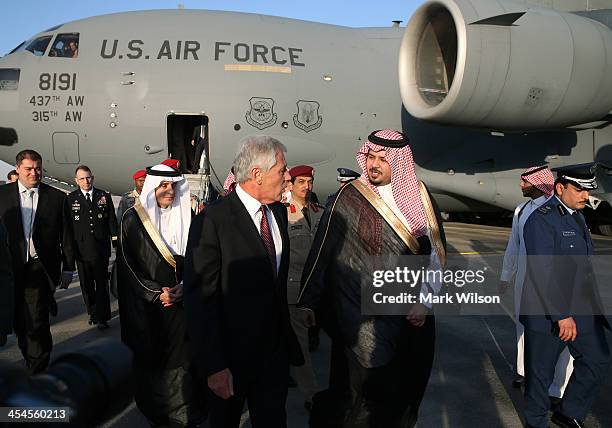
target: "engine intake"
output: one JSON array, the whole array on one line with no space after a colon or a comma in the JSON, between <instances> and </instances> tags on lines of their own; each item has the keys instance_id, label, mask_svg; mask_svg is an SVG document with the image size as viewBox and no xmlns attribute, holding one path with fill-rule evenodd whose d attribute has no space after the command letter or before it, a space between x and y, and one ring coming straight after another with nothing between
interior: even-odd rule
<instances>
[{"instance_id":1,"label":"engine intake","mask_svg":"<svg viewBox=\"0 0 612 428\"><path fill-rule=\"evenodd\" d=\"M431 0L422 5L409 20L401 45L399 59L399 74L401 97L408 112L417 118L449 124L506 130L529 130L565 127L600 120L612 109L612 31L601 23L579 15L505 1L475 0Z\"/></svg>"}]
</instances>

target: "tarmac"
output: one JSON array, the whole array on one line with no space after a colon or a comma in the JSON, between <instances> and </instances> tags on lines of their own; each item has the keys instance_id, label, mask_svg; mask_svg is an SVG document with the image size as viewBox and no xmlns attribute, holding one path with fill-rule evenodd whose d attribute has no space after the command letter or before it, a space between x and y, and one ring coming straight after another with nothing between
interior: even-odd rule
<instances>
[{"instance_id":1,"label":"tarmac","mask_svg":"<svg viewBox=\"0 0 612 428\"><path fill-rule=\"evenodd\" d=\"M511 297L507 297L491 315L466 315L459 311L453 315L436 315L436 348L434 364L428 388L420 409L418 426L430 428L465 427L523 427L522 412L524 404L521 390L513 387L515 356L515 327L511 307ZM119 319L117 302L113 299L110 329L101 331L87 324L88 319L77 280L66 290L59 290L56 294L60 314L51 320L54 345L52 358L76 349L101 337L120 337ZM497 275L499 266L492 266L490 255L500 261L509 235L509 228L445 222L449 260L469 259L469 263L487 265L492 275ZM612 370L610 370L586 421L588 428L612 427L612 412L610 408L612 393ZM308 427L308 414L303 405L304 399L296 388L290 388L287 404L288 428ZM101 426L111 428L136 428L150 426L132 402L126 409ZM322 332L320 348L311 355L320 386L326 387L329 370L329 340ZM0 359L21 363L22 359L14 336L10 336L7 345L0 349ZM612 255L612 238L593 235L597 255ZM242 426L249 427L248 414L245 410ZM609 281L605 286L607 292L611 287ZM609 342L612 344L612 335L608 334Z\"/></svg>"}]
</instances>

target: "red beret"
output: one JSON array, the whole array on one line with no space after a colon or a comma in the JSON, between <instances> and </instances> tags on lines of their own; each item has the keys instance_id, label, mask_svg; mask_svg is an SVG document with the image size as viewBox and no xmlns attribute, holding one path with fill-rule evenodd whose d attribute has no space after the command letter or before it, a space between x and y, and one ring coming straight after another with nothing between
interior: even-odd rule
<instances>
[{"instance_id":1,"label":"red beret","mask_svg":"<svg viewBox=\"0 0 612 428\"><path fill-rule=\"evenodd\" d=\"M136 180L143 177L146 177L147 173L146 174L146 170L142 169L135 172L132 177L133 177L133 180Z\"/></svg>"},{"instance_id":2,"label":"red beret","mask_svg":"<svg viewBox=\"0 0 612 428\"><path fill-rule=\"evenodd\" d=\"M309 176L314 178L314 170L312 167L305 165L300 165L290 168L289 173L292 179L293 178L300 176Z\"/></svg>"},{"instance_id":3,"label":"red beret","mask_svg":"<svg viewBox=\"0 0 612 428\"><path fill-rule=\"evenodd\" d=\"M179 160L173 159L167 159L160 163L163 165L165 165L178 170L179 166L178 167Z\"/></svg>"}]
</instances>

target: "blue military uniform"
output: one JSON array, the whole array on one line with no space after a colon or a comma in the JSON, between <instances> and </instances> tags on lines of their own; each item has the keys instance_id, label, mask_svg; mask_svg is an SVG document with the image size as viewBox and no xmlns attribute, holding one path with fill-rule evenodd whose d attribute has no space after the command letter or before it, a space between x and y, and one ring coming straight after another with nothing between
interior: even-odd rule
<instances>
[{"instance_id":1,"label":"blue military uniform","mask_svg":"<svg viewBox=\"0 0 612 428\"><path fill-rule=\"evenodd\" d=\"M525 326L525 360L526 382L525 396L526 402L525 416L528 426L539 427L548 427L548 415L549 407L548 388L554 378L555 364L559 355L567 345L574 360L574 372L559 408L552 419L560 417L570 422L567 426L581 426L610 365L610 350L606 340L604 328L611 328L604 315L590 259L593 252L593 243L581 212L570 209L554 196L533 213L525 224L524 239L527 256L527 272L521 303L520 322ZM577 335L575 341L564 342L559 337L558 321L572 316L576 324Z\"/></svg>"},{"instance_id":2,"label":"blue military uniform","mask_svg":"<svg viewBox=\"0 0 612 428\"><path fill-rule=\"evenodd\" d=\"M348 168L344 168L340 167L342 168L337 168L338 173L337 180L340 184L340 188L341 188L348 183L360 177L361 174ZM339 190L334 193L328 196L324 206L328 207L331 202L336 199Z\"/></svg>"}]
</instances>

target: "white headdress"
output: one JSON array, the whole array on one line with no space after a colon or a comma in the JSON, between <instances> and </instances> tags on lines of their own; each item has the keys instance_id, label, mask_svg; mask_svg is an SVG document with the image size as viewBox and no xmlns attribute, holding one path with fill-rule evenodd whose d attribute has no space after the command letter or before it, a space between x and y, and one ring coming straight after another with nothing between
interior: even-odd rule
<instances>
[{"instance_id":1,"label":"white headdress","mask_svg":"<svg viewBox=\"0 0 612 428\"><path fill-rule=\"evenodd\" d=\"M191 205L189 185L182 175L174 169L168 166L160 164L147 169L147 174L139 200L153 224L166 244L174 254L185 255L191 218ZM162 211L157 202L155 191L162 182L176 182L175 193L175 197L171 206L169 215L170 219L169 227L171 236L164 236L161 223L161 215Z\"/></svg>"}]
</instances>

